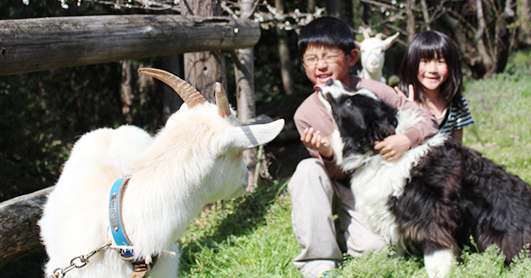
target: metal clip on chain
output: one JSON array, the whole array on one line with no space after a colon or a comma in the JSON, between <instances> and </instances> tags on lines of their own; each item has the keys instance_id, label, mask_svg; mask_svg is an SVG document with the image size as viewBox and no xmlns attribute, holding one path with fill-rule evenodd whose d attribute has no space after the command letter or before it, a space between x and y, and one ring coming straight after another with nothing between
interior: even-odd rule
<instances>
[{"instance_id":1,"label":"metal clip on chain","mask_svg":"<svg viewBox=\"0 0 531 278\"><path fill-rule=\"evenodd\" d=\"M75 257L70 261L70 265L64 268L56 268L53 272L50 278L63 278L66 274L68 272L75 268L81 268L85 266L88 262L90 258L100 251L107 248L111 245L111 243L107 243L101 247L92 251L88 254L82 255Z\"/></svg>"}]
</instances>

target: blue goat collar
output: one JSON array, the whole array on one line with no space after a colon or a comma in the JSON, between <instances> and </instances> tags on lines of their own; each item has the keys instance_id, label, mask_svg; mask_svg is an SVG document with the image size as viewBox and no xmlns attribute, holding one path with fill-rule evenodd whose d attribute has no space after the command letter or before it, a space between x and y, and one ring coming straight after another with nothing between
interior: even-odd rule
<instances>
[{"instance_id":1,"label":"blue goat collar","mask_svg":"<svg viewBox=\"0 0 531 278\"><path fill-rule=\"evenodd\" d=\"M128 247L132 245L126 234L124 226L122 222L121 214L122 202L123 194L130 178L131 177L127 176L117 180L113 185L110 193L109 210L109 218L112 234L114 241L117 246L126 246ZM123 259L127 260L131 260L134 255L133 251L131 250L120 249L120 252Z\"/></svg>"}]
</instances>

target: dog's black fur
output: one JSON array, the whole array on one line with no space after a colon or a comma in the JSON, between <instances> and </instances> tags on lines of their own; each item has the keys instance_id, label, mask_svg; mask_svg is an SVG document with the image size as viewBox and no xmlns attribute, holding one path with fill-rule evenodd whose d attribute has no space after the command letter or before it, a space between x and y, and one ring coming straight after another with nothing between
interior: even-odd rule
<instances>
[{"instance_id":1,"label":"dog's black fur","mask_svg":"<svg viewBox=\"0 0 531 278\"><path fill-rule=\"evenodd\" d=\"M463 247L470 244L470 236L475 241L478 251L483 252L489 245L496 244L506 256L505 264L509 264L512 258L520 252L525 245L531 243L531 187L516 176L508 173L502 168L480 154L449 139L443 145L432 148L410 171L410 179L407 180L402 194L397 197L390 196L388 200L388 208L395 216L399 232L409 247L420 247L425 253L451 247L458 256ZM397 110L383 101L362 94L352 95L342 95L336 99L327 93L326 98L331 105L334 119L344 144L343 158L353 154L362 154L373 151L374 143L394 133L397 123Z\"/></svg>"}]
</instances>

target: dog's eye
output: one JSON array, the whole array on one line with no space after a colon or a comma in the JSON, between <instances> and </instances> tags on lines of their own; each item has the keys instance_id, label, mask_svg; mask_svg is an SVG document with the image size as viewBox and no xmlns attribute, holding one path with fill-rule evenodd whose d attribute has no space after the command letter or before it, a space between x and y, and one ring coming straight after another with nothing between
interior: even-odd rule
<instances>
[{"instance_id":1,"label":"dog's eye","mask_svg":"<svg viewBox=\"0 0 531 278\"><path fill-rule=\"evenodd\" d=\"M349 107L351 107L353 103L351 99L349 98L350 99L346 99L345 104Z\"/></svg>"}]
</instances>

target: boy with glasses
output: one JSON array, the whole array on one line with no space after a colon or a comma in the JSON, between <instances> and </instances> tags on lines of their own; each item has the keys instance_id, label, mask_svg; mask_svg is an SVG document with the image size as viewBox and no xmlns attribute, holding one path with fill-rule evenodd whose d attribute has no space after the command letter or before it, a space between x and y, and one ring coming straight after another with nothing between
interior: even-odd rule
<instances>
[{"instance_id":1,"label":"boy with glasses","mask_svg":"<svg viewBox=\"0 0 531 278\"><path fill-rule=\"evenodd\" d=\"M304 277L324 277L327 272L342 262L344 252L357 258L367 252L384 247L386 243L367 226L362 216L355 211L355 198L350 190L348 174L343 172L337 165L328 137L334 131L334 121L318 97L318 93L314 91L299 107L294 116L295 123L301 137L302 142L312 157L301 161L288 185L293 207L292 212L292 226L298 242L302 249L301 253L294 259L294 265L300 269ZM349 74L348 69L356 64L358 56L351 28L341 20L331 17L323 17L314 20L301 30L298 44L307 77L316 85L323 85L330 79L338 80L351 89L367 88L389 104L402 109L417 109L417 105L398 94L391 87L376 81L363 79ZM410 148L418 145L438 131L435 118L430 112L418 109L419 115L424 119L403 134L389 136L380 142L375 142L375 149L389 161L397 160ZM333 219L337 214L337 222Z\"/></svg>"}]
</instances>

